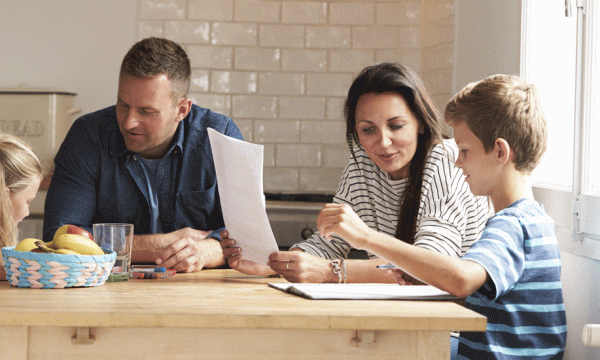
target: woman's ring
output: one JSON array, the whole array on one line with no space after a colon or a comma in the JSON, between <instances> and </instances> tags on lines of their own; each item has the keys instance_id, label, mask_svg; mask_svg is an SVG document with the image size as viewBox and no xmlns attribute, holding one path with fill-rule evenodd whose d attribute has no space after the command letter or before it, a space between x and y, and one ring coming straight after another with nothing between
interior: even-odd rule
<instances>
[{"instance_id":1,"label":"woman's ring","mask_svg":"<svg viewBox=\"0 0 600 360\"><path fill-rule=\"evenodd\" d=\"M290 262L288 262L290 261L286 262L286 270L290 270L289 267Z\"/></svg>"}]
</instances>

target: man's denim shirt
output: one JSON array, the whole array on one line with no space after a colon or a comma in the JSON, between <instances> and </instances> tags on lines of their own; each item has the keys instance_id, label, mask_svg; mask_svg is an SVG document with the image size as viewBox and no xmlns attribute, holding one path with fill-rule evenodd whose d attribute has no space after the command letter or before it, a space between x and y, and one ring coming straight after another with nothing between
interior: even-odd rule
<instances>
[{"instance_id":1,"label":"man's denim shirt","mask_svg":"<svg viewBox=\"0 0 600 360\"><path fill-rule=\"evenodd\" d=\"M44 241L50 241L58 227L65 224L73 224L91 231L92 224L105 222L132 223L136 234L151 234L158 224L152 224L151 210L145 177L137 155L127 149L117 123L115 105L78 118L70 129L55 158L55 169L45 202ZM170 148L160 164L156 180L160 211L160 227L164 234L187 227L202 230L217 230L225 227L216 184L216 175L207 131L209 127L234 138L242 139L240 131L230 118L194 105L187 117L180 122ZM212 233L213 238L219 233Z\"/></svg>"}]
</instances>

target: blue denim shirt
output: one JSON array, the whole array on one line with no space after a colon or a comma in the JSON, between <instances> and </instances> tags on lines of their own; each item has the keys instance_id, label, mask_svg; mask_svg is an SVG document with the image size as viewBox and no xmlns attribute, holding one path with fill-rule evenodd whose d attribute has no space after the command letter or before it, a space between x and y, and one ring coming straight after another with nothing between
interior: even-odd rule
<instances>
[{"instance_id":1,"label":"blue denim shirt","mask_svg":"<svg viewBox=\"0 0 600 360\"><path fill-rule=\"evenodd\" d=\"M152 224L151 208L145 176L137 154L127 149L117 124L115 105L84 116L75 121L55 157L55 169L45 202L44 241L50 241L58 227L65 224L73 224L91 231L92 224L104 222L133 223L135 234L150 234L157 224ZM234 138L242 139L240 131L230 118L194 105L187 117L180 122L169 150L159 165L156 181L159 203L159 219L163 234L187 227L202 230L217 230L225 227L219 199L212 153L207 131L209 127ZM219 237L214 232L211 236Z\"/></svg>"}]
</instances>

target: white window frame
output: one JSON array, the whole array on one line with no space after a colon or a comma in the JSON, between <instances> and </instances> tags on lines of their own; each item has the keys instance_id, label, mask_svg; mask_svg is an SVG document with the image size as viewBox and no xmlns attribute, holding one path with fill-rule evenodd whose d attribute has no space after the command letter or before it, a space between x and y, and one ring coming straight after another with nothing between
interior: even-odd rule
<instances>
[{"instance_id":1,"label":"white window frame","mask_svg":"<svg viewBox=\"0 0 600 360\"><path fill-rule=\"evenodd\" d=\"M600 20L593 19L593 14L600 14L595 10L599 5L597 0L565 0L565 13L570 6L572 16L577 16L577 51L576 88L578 92L575 97L573 169L573 181L571 189L557 189L542 185L534 184L534 194L537 200L543 203L547 212L555 219L557 234L562 250L577 254L600 261L600 196L583 193L584 182L583 170L586 165L586 144L593 140L587 136L592 120L592 113L591 68L593 64L593 42L600 43L600 39L593 39L585 34L594 34L594 27ZM521 76L527 77L527 64L526 60L528 41L528 20L530 0L523 0L522 5L521 68Z\"/></svg>"},{"instance_id":2,"label":"white window frame","mask_svg":"<svg viewBox=\"0 0 600 360\"><path fill-rule=\"evenodd\" d=\"M594 57L599 55L598 46L599 39L585 34L600 34L597 30L600 19L595 19L594 16L600 15L600 5L597 0L577 0L578 15L582 18L583 23L581 27L582 59L582 69L581 74L582 82L580 132L581 146L579 146L579 165L578 192L574 192L575 196L574 209L579 215L574 226L576 233L593 239L600 240L600 196L585 193L583 169L588 166L589 156L587 156L588 147L585 146L593 141L589 135L594 120L592 108L594 101L594 96L600 96L600 94L594 94L591 85L593 74L592 70L595 65ZM600 74L599 69L595 69L596 75Z\"/></svg>"}]
</instances>

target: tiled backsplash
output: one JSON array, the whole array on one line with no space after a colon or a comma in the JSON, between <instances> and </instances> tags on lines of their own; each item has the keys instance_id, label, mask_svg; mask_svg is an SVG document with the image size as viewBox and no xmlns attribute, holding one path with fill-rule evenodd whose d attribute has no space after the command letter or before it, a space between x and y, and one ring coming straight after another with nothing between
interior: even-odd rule
<instances>
[{"instance_id":1,"label":"tiled backsplash","mask_svg":"<svg viewBox=\"0 0 600 360\"><path fill-rule=\"evenodd\" d=\"M341 173L349 158L342 109L344 99L351 81L363 67L377 62L392 61L401 62L419 72L439 106L443 106L450 97L454 51L454 0L345 1L272 0L139 0L139 39L151 36L167 37L181 44L187 50L193 68L191 97L195 103L232 117L242 132L244 140L265 145L264 187L266 192L303 193L332 193L336 190Z\"/></svg>"}]
</instances>

